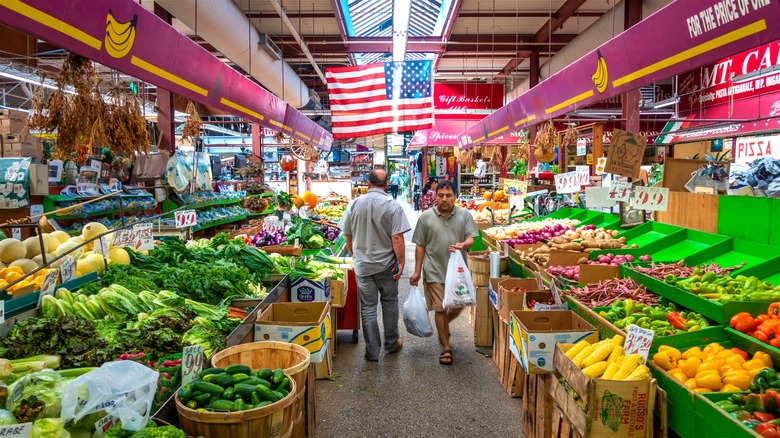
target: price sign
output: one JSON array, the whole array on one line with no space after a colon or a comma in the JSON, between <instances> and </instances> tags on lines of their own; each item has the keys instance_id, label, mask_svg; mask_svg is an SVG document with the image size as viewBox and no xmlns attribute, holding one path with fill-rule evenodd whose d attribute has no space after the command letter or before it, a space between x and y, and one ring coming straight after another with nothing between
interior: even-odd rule
<instances>
[{"instance_id":1,"label":"price sign","mask_svg":"<svg viewBox=\"0 0 780 438\"><path fill-rule=\"evenodd\" d=\"M271 219L273 220L263 222L263 231L269 233L273 233L279 231L283 232L285 227L284 222L277 219Z\"/></svg>"},{"instance_id":2,"label":"price sign","mask_svg":"<svg viewBox=\"0 0 780 438\"><path fill-rule=\"evenodd\" d=\"M186 228L194 226L197 224L197 216L195 210L186 210L182 211L175 211L175 228Z\"/></svg>"},{"instance_id":3,"label":"price sign","mask_svg":"<svg viewBox=\"0 0 780 438\"><path fill-rule=\"evenodd\" d=\"M184 347L182 361L182 385L185 385L196 379L202 368L203 364L203 348L199 345Z\"/></svg>"},{"instance_id":4,"label":"price sign","mask_svg":"<svg viewBox=\"0 0 780 438\"><path fill-rule=\"evenodd\" d=\"M627 335L624 344L625 355L636 353L641 355L646 361L654 336L654 331L642 328L636 325L632 324L628 326Z\"/></svg>"},{"instance_id":5,"label":"price sign","mask_svg":"<svg viewBox=\"0 0 780 438\"><path fill-rule=\"evenodd\" d=\"M105 236L104 236L93 242L93 253L96 254L102 255L104 259L108 257L109 246L107 240Z\"/></svg>"},{"instance_id":6,"label":"price sign","mask_svg":"<svg viewBox=\"0 0 780 438\"><path fill-rule=\"evenodd\" d=\"M585 191L585 203L588 208L600 208L611 207L615 205L616 201L610 198L609 195L610 188L604 187L588 187Z\"/></svg>"},{"instance_id":7,"label":"price sign","mask_svg":"<svg viewBox=\"0 0 780 438\"><path fill-rule=\"evenodd\" d=\"M53 295L57 285L58 271L57 269L53 269L47 273L44 277L41 288L40 295L42 297L46 295Z\"/></svg>"},{"instance_id":8,"label":"price sign","mask_svg":"<svg viewBox=\"0 0 780 438\"><path fill-rule=\"evenodd\" d=\"M580 188L577 182L577 176L576 172L568 172L566 173L556 174L555 177L556 192L559 194L573 193L578 192Z\"/></svg>"},{"instance_id":9,"label":"price sign","mask_svg":"<svg viewBox=\"0 0 780 438\"><path fill-rule=\"evenodd\" d=\"M636 186L634 189L634 196L631 204L632 208L645 210L660 211L666 211L668 206L669 188Z\"/></svg>"},{"instance_id":10,"label":"price sign","mask_svg":"<svg viewBox=\"0 0 780 438\"><path fill-rule=\"evenodd\" d=\"M70 281L76 278L76 262L72 256L69 255L65 257L64 261L60 267L60 274L62 283Z\"/></svg>"},{"instance_id":11,"label":"price sign","mask_svg":"<svg viewBox=\"0 0 780 438\"><path fill-rule=\"evenodd\" d=\"M608 194L608 199L612 200L616 202L628 202L631 194L632 184L627 182L613 181L611 184Z\"/></svg>"},{"instance_id":12,"label":"price sign","mask_svg":"<svg viewBox=\"0 0 780 438\"><path fill-rule=\"evenodd\" d=\"M505 191L508 195L512 196L516 196L520 198L520 199L524 199L527 192L528 181L512 180L508 180L508 179L504 181Z\"/></svg>"},{"instance_id":13,"label":"price sign","mask_svg":"<svg viewBox=\"0 0 780 438\"><path fill-rule=\"evenodd\" d=\"M534 271L535 276L538 288L540 289L538 290L544 290L544 285L540 272L536 271Z\"/></svg>"},{"instance_id":14,"label":"price sign","mask_svg":"<svg viewBox=\"0 0 780 438\"><path fill-rule=\"evenodd\" d=\"M557 289L557 287L554 281L550 281L550 289L552 296L554 300L554 303L559 305L562 304L562 300L560 295Z\"/></svg>"},{"instance_id":15,"label":"price sign","mask_svg":"<svg viewBox=\"0 0 780 438\"><path fill-rule=\"evenodd\" d=\"M597 159L597 162L595 170L596 175L601 175L605 173L606 160L605 156ZM589 155L590 161L592 162L592 155Z\"/></svg>"},{"instance_id":16,"label":"price sign","mask_svg":"<svg viewBox=\"0 0 780 438\"><path fill-rule=\"evenodd\" d=\"M112 246L119 247L133 247L135 242L135 234L133 228L126 228L117 231L113 233Z\"/></svg>"},{"instance_id":17,"label":"price sign","mask_svg":"<svg viewBox=\"0 0 780 438\"><path fill-rule=\"evenodd\" d=\"M139 251L148 250L154 249L153 229L151 223L141 223L133 226L133 231L135 238L134 248Z\"/></svg>"},{"instance_id":18,"label":"price sign","mask_svg":"<svg viewBox=\"0 0 780 438\"><path fill-rule=\"evenodd\" d=\"M96 422L95 425L96 433L99 438L102 438L104 433L105 433L115 425L120 424L120 419L111 415L107 415L101 419Z\"/></svg>"},{"instance_id":19,"label":"price sign","mask_svg":"<svg viewBox=\"0 0 780 438\"><path fill-rule=\"evenodd\" d=\"M31 437L32 423L22 423L18 424L0 427L0 436L4 437L8 437L27 438Z\"/></svg>"},{"instance_id":20,"label":"price sign","mask_svg":"<svg viewBox=\"0 0 780 438\"><path fill-rule=\"evenodd\" d=\"M546 311L565 310L569 309L568 303L551 305L549 304L543 304L537 302L532 309L534 311Z\"/></svg>"},{"instance_id":21,"label":"price sign","mask_svg":"<svg viewBox=\"0 0 780 438\"><path fill-rule=\"evenodd\" d=\"M0 324L3 324L5 321L5 300L0 300Z\"/></svg>"},{"instance_id":22,"label":"price sign","mask_svg":"<svg viewBox=\"0 0 780 438\"><path fill-rule=\"evenodd\" d=\"M584 139L579 139L577 140L576 149L576 153L578 156L582 156L586 155L587 151L587 141L583 138Z\"/></svg>"},{"instance_id":23,"label":"price sign","mask_svg":"<svg viewBox=\"0 0 780 438\"><path fill-rule=\"evenodd\" d=\"M21 229L19 228L11 228L12 238L19 240L21 240Z\"/></svg>"}]
</instances>

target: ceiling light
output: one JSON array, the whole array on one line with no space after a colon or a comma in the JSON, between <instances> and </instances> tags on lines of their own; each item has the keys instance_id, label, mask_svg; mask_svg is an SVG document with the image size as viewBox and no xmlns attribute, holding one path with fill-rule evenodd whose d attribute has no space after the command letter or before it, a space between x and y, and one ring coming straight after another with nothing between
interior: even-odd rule
<instances>
[{"instance_id":1,"label":"ceiling light","mask_svg":"<svg viewBox=\"0 0 780 438\"><path fill-rule=\"evenodd\" d=\"M412 0L393 0L393 61L398 62L404 61L405 57L408 34Z\"/></svg>"},{"instance_id":2,"label":"ceiling light","mask_svg":"<svg viewBox=\"0 0 780 438\"><path fill-rule=\"evenodd\" d=\"M776 65L768 67L756 71L737 76L731 78L732 83L738 83L745 82L749 80L758 78L766 76L778 71L780 71L780 65Z\"/></svg>"},{"instance_id":3,"label":"ceiling light","mask_svg":"<svg viewBox=\"0 0 780 438\"><path fill-rule=\"evenodd\" d=\"M680 98L678 96L674 96L674 97L666 99L656 103L652 104L652 108L655 109L661 108L669 106L675 105L679 102Z\"/></svg>"}]
</instances>

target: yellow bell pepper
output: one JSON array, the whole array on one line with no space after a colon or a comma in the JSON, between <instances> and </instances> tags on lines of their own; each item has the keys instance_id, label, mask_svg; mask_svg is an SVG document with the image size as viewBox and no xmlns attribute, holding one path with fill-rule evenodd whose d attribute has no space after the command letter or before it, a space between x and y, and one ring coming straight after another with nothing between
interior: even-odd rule
<instances>
[{"instance_id":1,"label":"yellow bell pepper","mask_svg":"<svg viewBox=\"0 0 780 438\"><path fill-rule=\"evenodd\" d=\"M749 371L755 369L760 369L765 368L768 366L760 359L752 359L742 364L742 368Z\"/></svg>"},{"instance_id":2,"label":"yellow bell pepper","mask_svg":"<svg viewBox=\"0 0 780 438\"><path fill-rule=\"evenodd\" d=\"M674 368L668 371L668 372L672 377L681 382L685 382L688 378L688 377L681 369L677 368Z\"/></svg>"},{"instance_id":3,"label":"yellow bell pepper","mask_svg":"<svg viewBox=\"0 0 780 438\"><path fill-rule=\"evenodd\" d=\"M725 384L730 384L736 386L742 390L748 390L750 383L752 379L747 371L741 370L743 371L735 371L724 374L721 380Z\"/></svg>"},{"instance_id":4,"label":"yellow bell pepper","mask_svg":"<svg viewBox=\"0 0 780 438\"><path fill-rule=\"evenodd\" d=\"M713 360L709 359L711 360L706 360L697 368L696 373L697 374L710 370L718 371L719 372L722 365L717 361Z\"/></svg>"},{"instance_id":5,"label":"yellow bell pepper","mask_svg":"<svg viewBox=\"0 0 780 438\"><path fill-rule=\"evenodd\" d=\"M680 360L681 356L682 356L681 352L677 349L673 347L663 345L659 348L658 352L666 352L675 362L679 360Z\"/></svg>"},{"instance_id":6,"label":"yellow bell pepper","mask_svg":"<svg viewBox=\"0 0 780 438\"><path fill-rule=\"evenodd\" d=\"M733 367L727 364L720 367L719 371L721 375L723 375L729 372L740 370L744 370L740 367Z\"/></svg>"},{"instance_id":7,"label":"yellow bell pepper","mask_svg":"<svg viewBox=\"0 0 780 438\"><path fill-rule=\"evenodd\" d=\"M761 351L759 351L754 354L753 359L759 359L764 362L765 366L770 368L774 368L774 366L772 358L768 353Z\"/></svg>"},{"instance_id":8,"label":"yellow bell pepper","mask_svg":"<svg viewBox=\"0 0 780 438\"><path fill-rule=\"evenodd\" d=\"M730 357L737 354L732 351L733 350L728 349L724 349L716 354L716 357L724 359L728 359Z\"/></svg>"},{"instance_id":9,"label":"yellow bell pepper","mask_svg":"<svg viewBox=\"0 0 780 438\"><path fill-rule=\"evenodd\" d=\"M708 388L696 387L698 388L693 388L694 391L700 393L707 393L714 392L710 389Z\"/></svg>"},{"instance_id":10,"label":"yellow bell pepper","mask_svg":"<svg viewBox=\"0 0 780 438\"><path fill-rule=\"evenodd\" d=\"M10 283L22 277L23 274L21 274L15 271L11 271L5 276L5 280Z\"/></svg>"},{"instance_id":11,"label":"yellow bell pepper","mask_svg":"<svg viewBox=\"0 0 780 438\"><path fill-rule=\"evenodd\" d=\"M726 359L726 364L732 367L742 369L742 365L747 361L739 354L735 354Z\"/></svg>"},{"instance_id":12,"label":"yellow bell pepper","mask_svg":"<svg viewBox=\"0 0 780 438\"><path fill-rule=\"evenodd\" d=\"M698 368L702 365L702 360L697 357L692 357L678 362L678 367L682 370L684 374L690 378L694 377Z\"/></svg>"},{"instance_id":13,"label":"yellow bell pepper","mask_svg":"<svg viewBox=\"0 0 780 438\"><path fill-rule=\"evenodd\" d=\"M681 358L684 359L688 359L692 357L697 357L701 359L705 358L704 357L704 354L700 348L698 347L694 347L687 350L683 353L681 354Z\"/></svg>"},{"instance_id":14,"label":"yellow bell pepper","mask_svg":"<svg viewBox=\"0 0 780 438\"><path fill-rule=\"evenodd\" d=\"M684 382L684 386L688 387L690 389L695 389L697 386L696 379L692 377L691 377Z\"/></svg>"},{"instance_id":15,"label":"yellow bell pepper","mask_svg":"<svg viewBox=\"0 0 780 438\"><path fill-rule=\"evenodd\" d=\"M707 388L714 391L717 391L721 389L723 385L718 371L714 370L710 370L700 373L696 374L695 380L698 388Z\"/></svg>"},{"instance_id":16,"label":"yellow bell pepper","mask_svg":"<svg viewBox=\"0 0 780 438\"><path fill-rule=\"evenodd\" d=\"M676 361L670 353L669 351L658 351L653 357L653 362L662 369L667 371L672 369L676 367Z\"/></svg>"},{"instance_id":17,"label":"yellow bell pepper","mask_svg":"<svg viewBox=\"0 0 780 438\"><path fill-rule=\"evenodd\" d=\"M742 391L742 389L734 385L730 384L726 384L718 391L722 393L729 392L738 392Z\"/></svg>"},{"instance_id":18,"label":"yellow bell pepper","mask_svg":"<svg viewBox=\"0 0 780 438\"><path fill-rule=\"evenodd\" d=\"M710 343L703 349L703 353L706 355L715 355L720 352L724 350L724 347L717 343Z\"/></svg>"},{"instance_id":19,"label":"yellow bell pepper","mask_svg":"<svg viewBox=\"0 0 780 438\"><path fill-rule=\"evenodd\" d=\"M748 370L748 373L751 378L753 378L757 373L766 368L767 367L758 367Z\"/></svg>"}]
</instances>

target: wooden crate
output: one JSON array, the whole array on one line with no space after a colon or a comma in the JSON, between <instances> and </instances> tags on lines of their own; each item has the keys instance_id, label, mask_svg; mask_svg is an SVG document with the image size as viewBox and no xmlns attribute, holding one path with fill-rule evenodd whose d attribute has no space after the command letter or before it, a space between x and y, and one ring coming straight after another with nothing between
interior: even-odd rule
<instances>
[{"instance_id":1,"label":"wooden crate","mask_svg":"<svg viewBox=\"0 0 780 438\"><path fill-rule=\"evenodd\" d=\"M552 407L551 430L551 436L555 438L584 438L573 426L571 422L567 418L557 404Z\"/></svg>"},{"instance_id":2,"label":"wooden crate","mask_svg":"<svg viewBox=\"0 0 780 438\"><path fill-rule=\"evenodd\" d=\"M499 375L498 377L499 381L502 385L505 380L505 374L506 370L504 366L505 360L507 356L511 356L511 352L508 348L508 324L499 319L497 326L498 334L495 339L497 341L496 356L496 363L499 370Z\"/></svg>"},{"instance_id":3,"label":"wooden crate","mask_svg":"<svg viewBox=\"0 0 780 438\"><path fill-rule=\"evenodd\" d=\"M493 344L493 332L492 309L494 309L489 298L489 289L486 287L476 287L477 299L476 306L468 308L473 315L473 322L475 346L480 347L491 347Z\"/></svg>"},{"instance_id":4,"label":"wooden crate","mask_svg":"<svg viewBox=\"0 0 780 438\"><path fill-rule=\"evenodd\" d=\"M509 324L501 321L499 322L498 353L499 381L507 392L512 397L522 397L524 378L525 373L522 367L509 349Z\"/></svg>"},{"instance_id":5,"label":"wooden crate","mask_svg":"<svg viewBox=\"0 0 780 438\"><path fill-rule=\"evenodd\" d=\"M332 352L330 348L328 348L327 352L320 363L315 363L315 376L317 380L329 379L331 377L333 356Z\"/></svg>"},{"instance_id":6,"label":"wooden crate","mask_svg":"<svg viewBox=\"0 0 780 438\"><path fill-rule=\"evenodd\" d=\"M658 222L694 229L711 233L718 233L718 214L719 196L695 193L670 191L667 211L655 213L655 217ZM690 214L693 210L697 214Z\"/></svg>"},{"instance_id":7,"label":"wooden crate","mask_svg":"<svg viewBox=\"0 0 780 438\"><path fill-rule=\"evenodd\" d=\"M492 354L491 356L494 364L500 369L501 367L498 365L501 363L499 359L500 353L500 326L501 322L498 314L498 310L491 305L491 314L493 331Z\"/></svg>"},{"instance_id":8,"label":"wooden crate","mask_svg":"<svg viewBox=\"0 0 780 438\"><path fill-rule=\"evenodd\" d=\"M552 407L553 403L550 394L550 388L551 374L534 374L530 375L525 375L523 391L523 421L522 425L524 434L529 437L548 438L554 436L559 437L552 434Z\"/></svg>"}]
</instances>

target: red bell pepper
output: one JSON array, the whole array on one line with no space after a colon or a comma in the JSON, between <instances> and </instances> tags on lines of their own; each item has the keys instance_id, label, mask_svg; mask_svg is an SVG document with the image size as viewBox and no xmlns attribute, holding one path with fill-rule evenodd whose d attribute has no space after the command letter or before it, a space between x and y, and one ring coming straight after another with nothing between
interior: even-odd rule
<instances>
[{"instance_id":1,"label":"red bell pepper","mask_svg":"<svg viewBox=\"0 0 780 438\"><path fill-rule=\"evenodd\" d=\"M753 417L759 421L763 423L767 423L775 419L774 415L770 413L765 413L757 411L753 413Z\"/></svg>"},{"instance_id":2,"label":"red bell pepper","mask_svg":"<svg viewBox=\"0 0 780 438\"><path fill-rule=\"evenodd\" d=\"M687 331L687 325L686 325L688 321L679 314L679 312L673 311L667 313L667 318L670 324L677 329L684 331Z\"/></svg>"},{"instance_id":3,"label":"red bell pepper","mask_svg":"<svg viewBox=\"0 0 780 438\"><path fill-rule=\"evenodd\" d=\"M763 314L759 315L755 318L757 326L758 325L760 325L766 321L773 318L770 315L766 314Z\"/></svg>"},{"instance_id":4,"label":"red bell pepper","mask_svg":"<svg viewBox=\"0 0 780 438\"><path fill-rule=\"evenodd\" d=\"M749 335L760 341L765 343L769 343L769 337L763 332L757 330L751 334Z\"/></svg>"},{"instance_id":5,"label":"red bell pepper","mask_svg":"<svg viewBox=\"0 0 780 438\"><path fill-rule=\"evenodd\" d=\"M775 424L768 422L764 422L762 423L756 427L755 432L761 435L764 431L769 430L777 430L777 426Z\"/></svg>"},{"instance_id":6,"label":"red bell pepper","mask_svg":"<svg viewBox=\"0 0 780 438\"><path fill-rule=\"evenodd\" d=\"M759 434L764 438L780 438L780 432L776 429L765 429L764 431Z\"/></svg>"},{"instance_id":7,"label":"red bell pepper","mask_svg":"<svg viewBox=\"0 0 780 438\"><path fill-rule=\"evenodd\" d=\"M775 302L769 305L767 313L771 318L776 319L780 317L780 303Z\"/></svg>"},{"instance_id":8,"label":"red bell pepper","mask_svg":"<svg viewBox=\"0 0 780 438\"><path fill-rule=\"evenodd\" d=\"M734 329L740 332L745 333L752 331L756 328L756 321L748 312L743 312L738 314L731 318L730 322L730 326Z\"/></svg>"},{"instance_id":9,"label":"red bell pepper","mask_svg":"<svg viewBox=\"0 0 780 438\"><path fill-rule=\"evenodd\" d=\"M732 350L731 351L741 356L747 361L749 356L747 352L739 348L735 347L730 349Z\"/></svg>"}]
</instances>

